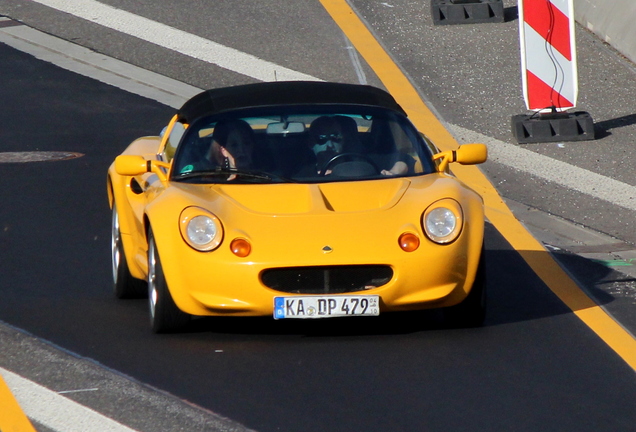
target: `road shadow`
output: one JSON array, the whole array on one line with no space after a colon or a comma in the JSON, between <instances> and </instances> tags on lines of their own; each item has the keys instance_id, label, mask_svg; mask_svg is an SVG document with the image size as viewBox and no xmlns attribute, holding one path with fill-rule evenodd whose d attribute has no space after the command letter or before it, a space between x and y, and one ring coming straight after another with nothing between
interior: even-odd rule
<instances>
[{"instance_id":1,"label":"road shadow","mask_svg":"<svg viewBox=\"0 0 636 432\"><path fill-rule=\"evenodd\" d=\"M505 7L504 10L504 22L509 22L513 21L518 20L519 17L518 8L517 6L513 6L509 7Z\"/></svg>"},{"instance_id":2,"label":"road shadow","mask_svg":"<svg viewBox=\"0 0 636 432\"><path fill-rule=\"evenodd\" d=\"M185 330L186 333L206 333L210 332L237 335L261 335L284 336L321 337L327 338L357 336L374 336L407 334L419 331L445 329L442 313L437 310L427 310L425 311L415 311L386 313L377 317L336 318L322 319L299 319L275 320L270 317L203 317L194 319Z\"/></svg>"},{"instance_id":3,"label":"road shadow","mask_svg":"<svg viewBox=\"0 0 636 432\"><path fill-rule=\"evenodd\" d=\"M611 130L636 124L636 114L627 115L594 123L594 128L596 140L602 138L612 135Z\"/></svg>"},{"instance_id":4,"label":"road shadow","mask_svg":"<svg viewBox=\"0 0 636 432\"><path fill-rule=\"evenodd\" d=\"M525 260L529 262L540 262L552 258L556 263L556 270L563 266L567 269L561 273L563 278L570 278L575 275L574 280L581 292L592 300L585 307L596 305L606 306L615 301L616 297L597 287L613 274L613 270L601 264L567 252L527 251L518 252L513 250L491 250L489 254L490 261L512 263L512 267L507 268L494 264L494 269L488 273L489 305L489 317L486 325L496 325L533 320L571 313L571 309L559 299L557 295L530 267Z\"/></svg>"},{"instance_id":5,"label":"road shadow","mask_svg":"<svg viewBox=\"0 0 636 432\"><path fill-rule=\"evenodd\" d=\"M499 325L523 321L534 320L572 313L571 309L561 301L552 289L558 290L562 287L558 282L552 281L552 288L533 271L529 263L556 264L550 277L557 276L573 280L580 290L581 298L587 297L591 300L578 302L586 307L601 306L626 325L632 327L632 332L636 331L636 318L633 318L636 307L636 280L613 269L599 262L585 258L565 250L516 251L492 225L486 224L486 240L488 267L489 312L486 325ZM622 295L616 284L634 285L634 290L626 295Z\"/></svg>"},{"instance_id":6,"label":"road shadow","mask_svg":"<svg viewBox=\"0 0 636 432\"><path fill-rule=\"evenodd\" d=\"M588 259L566 251L555 251L553 256L568 272L578 284L582 291L586 293L596 304L600 306L624 328L636 336L636 278L631 275L621 272L622 266L633 266L634 264L619 260L613 260L607 261Z\"/></svg>"}]
</instances>

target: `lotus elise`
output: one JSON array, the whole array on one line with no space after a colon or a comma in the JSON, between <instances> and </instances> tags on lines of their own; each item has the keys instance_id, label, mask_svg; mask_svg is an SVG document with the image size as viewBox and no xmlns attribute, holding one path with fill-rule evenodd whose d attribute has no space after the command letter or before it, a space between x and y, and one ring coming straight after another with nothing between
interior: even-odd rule
<instances>
[{"instance_id":1,"label":"lotus elise","mask_svg":"<svg viewBox=\"0 0 636 432\"><path fill-rule=\"evenodd\" d=\"M120 298L148 296L153 332L179 331L194 316L269 316L276 320L375 316L389 312L440 308L451 324L479 326L485 315L484 202L476 192L453 176L449 168L450 163L475 164L485 161L488 153L483 144L465 144L452 151L441 151L409 121L404 110L389 93L371 86L318 82L272 82L206 90L190 99L176 112L160 136L146 136L133 141L108 169L107 188L112 214L112 265L115 295Z\"/></svg>"}]
</instances>

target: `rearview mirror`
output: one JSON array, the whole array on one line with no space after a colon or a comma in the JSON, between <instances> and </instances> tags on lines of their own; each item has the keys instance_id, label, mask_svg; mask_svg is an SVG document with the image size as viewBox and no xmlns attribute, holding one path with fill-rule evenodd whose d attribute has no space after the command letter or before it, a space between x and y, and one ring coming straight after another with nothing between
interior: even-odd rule
<instances>
[{"instance_id":1,"label":"rearview mirror","mask_svg":"<svg viewBox=\"0 0 636 432\"><path fill-rule=\"evenodd\" d=\"M305 131L305 127L304 123L300 122L278 122L276 123L268 123L266 132L269 136L269 134L282 135L303 133Z\"/></svg>"}]
</instances>

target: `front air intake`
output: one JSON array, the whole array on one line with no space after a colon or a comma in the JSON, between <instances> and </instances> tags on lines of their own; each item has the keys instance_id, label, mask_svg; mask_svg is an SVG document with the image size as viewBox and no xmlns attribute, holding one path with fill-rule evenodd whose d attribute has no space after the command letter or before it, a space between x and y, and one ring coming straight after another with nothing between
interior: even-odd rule
<instances>
[{"instance_id":1,"label":"front air intake","mask_svg":"<svg viewBox=\"0 0 636 432\"><path fill-rule=\"evenodd\" d=\"M390 266L382 265L354 265L350 266L331 266L278 268L265 270L261 275L261 280L263 284L274 290L288 293L309 294L336 294L363 291L379 287L389 282L393 276L393 272Z\"/></svg>"}]
</instances>

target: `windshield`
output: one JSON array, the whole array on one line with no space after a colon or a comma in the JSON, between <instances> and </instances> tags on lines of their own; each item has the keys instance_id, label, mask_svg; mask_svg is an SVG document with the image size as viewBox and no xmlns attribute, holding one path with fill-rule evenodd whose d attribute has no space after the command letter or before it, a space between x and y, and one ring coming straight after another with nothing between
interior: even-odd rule
<instances>
[{"instance_id":1,"label":"windshield","mask_svg":"<svg viewBox=\"0 0 636 432\"><path fill-rule=\"evenodd\" d=\"M356 106L350 107L278 107L267 110L250 110L202 118L196 121L187 129L175 155L170 180L192 183L275 183L285 182L308 183L363 180L427 174L435 171L431 152L419 134L406 118L389 110Z\"/></svg>"}]
</instances>

